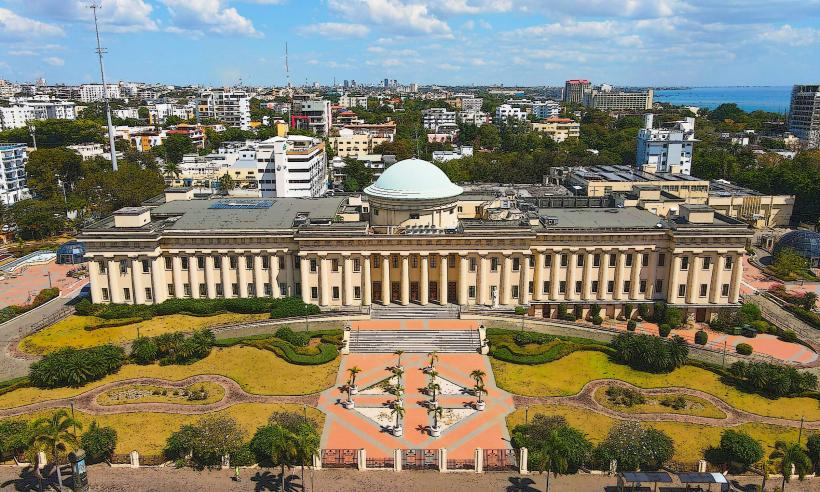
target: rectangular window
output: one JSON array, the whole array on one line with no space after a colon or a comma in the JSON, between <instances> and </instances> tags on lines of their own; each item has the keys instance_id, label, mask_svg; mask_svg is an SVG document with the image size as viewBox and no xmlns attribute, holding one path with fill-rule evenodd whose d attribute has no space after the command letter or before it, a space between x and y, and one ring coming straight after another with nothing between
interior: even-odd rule
<instances>
[{"instance_id":1,"label":"rectangular window","mask_svg":"<svg viewBox=\"0 0 820 492\"><path fill-rule=\"evenodd\" d=\"M252 270L254 261L252 256L245 256L245 269L248 270Z\"/></svg>"},{"instance_id":2,"label":"rectangular window","mask_svg":"<svg viewBox=\"0 0 820 492\"><path fill-rule=\"evenodd\" d=\"M119 263L119 268L120 274L124 274L127 273L128 269L128 261L126 260L120 260Z\"/></svg>"},{"instance_id":3,"label":"rectangular window","mask_svg":"<svg viewBox=\"0 0 820 492\"><path fill-rule=\"evenodd\" d=\"M229 259L229 263L230 269L234 269L234 270L238 268L238 257L234 256L230 256Z\"/></svg>"},{"instance_id":4,"label":"rectangular window","mask_svg":"<svg viewBox=\"0 0 820 492\"><path fill-rule=\"evenodd\" d=\"M576 281L575 284L575 292L576 294L580 294L582 291L582 285L583 285L582 281Z\"/></svg>"},{"instance_id":5,"label":"rectangular window","mask_svg":"<svg viewBox=\"0 0 820 492\"><path fill-rule=\"evenodd\" d=\"M706 284L700 284L700 291L699 293L700 297L706 297L708 289L708 285Z\"/></svg>"},{"instance_id":6,"label":"rectangular window","mask_svg":"<svg viewBox=\"0 0 820 492\"><path fill-rule=\"evenodd\" d=\"M655 292L662 292L663 290L663 281L659 279L655 281Z\"/></svg>"},{"instance_id":7,"label":"rectangular window","mask_svg":"<svg viewBox=\"0 0 820 492\"><path fill-rule=\"evenodd\" d=\"M181 269L184 270L188 270L189 268L189 258L186 256L184 256L180 258L181 262Z\"/></svg>"},{"instance_id":8,"label":"rectangular window","mask_svg":"<svg viewBox=\"0 0 820 492\"><path fill-rule=\"evenodd\" d=\"M520 261L520 259L516 257L512 259L512 270L518 272L516 271L520 271L521 266Z\"/></svg>"},{"instance_id":9,"label":"rectangular window","mask_svg":"<svg viewBox=\"0 0 820 492\"><path fill-rule=\"evenodd\" d=\"M183 285L184 297L191 297L192 294L191 289L191 285L188 283L184 283Z\"/></svg>"},{"instance_id":10,"label":"rectangular window","mask_svg":"<svg viewBox=\"0 0 820 492\"><path fill-rule=\"evenodd\" d=\"M98 267L100 271L101 274L105 274L107 271L107 265L105 261L98 261Z\"/></svg>"},{"instance_id":11,"label":"rectangular window","mask_svg":"<svg viewBox=\"0 0 820 492\"><path fill-rule=\"evenodd\" d=\"M733 257L729 256L728 256L724 258L724 269L727 270L731 270L733 266Z\"/></svg>"},{"instance_id":12,"label":"rectangular window","mask_svg":"<svg viewBox=\"0 0 820 492\"><path fill-rule=\"evenodd\" d=\"M450 254L448 257L448 267L452 268L453 267L456 265L456 254Z\"/></svg>"},{"instance_id":13,"label":"rectangular window","mask_svg":"<svg viewBox=\"0 0 820 492\"><path fill-rule=\"evenodd\" d=\"M311 287L311 299L315 300L318 299L319 296L318 291L318 287Z\"/></svg>"},{"instance_id":14,"label":"rectangular window","mask_svg":"<svg viewBox=\"0 0 820 492\"><path fill-rule=\"evenodd\" d=\"M600 267L600 257L601 255L596 253L596 254L593 255L593 267Z\"/></svg>"},{"instance_id":15,"label":"rectangular window","mask_svg":"<svg viewBox=\"0 0 820 492\"><path fill-rule=\"evenodd\" d=\"M173 268L173 261L172 257L164 257L165 269L166 270L172 270Z\"/></svg>"},{"instance_id":16,"label":"rectangular window","mask_svg":"<svg viewBox=\"0 0 820 492\"><path fill-rule=\"evenodd\" d=\"M679 284L678 289L678 297L684 297L686 293L686 284Z\"/></svg>"},{"instance_id":17,"label":"rectangular window","mask_svg":"<svg viewBox=\"0 0 820 492\"><path fill-rule=\"evenodd\" d=\"M727 297L729 296L730 284L726 283L723 283L721 287L721 296L723 297Z\"/></svg>"},{"instance_id":18,"label":"rectangular window","mask_svg":"<svg viewBox=\"0 0 820 492\"><path fill-rule=\"evenodd\" d=\"M593 280L591 283L591 292L593 293L597 293L598 291L599 282L597 280Z\"/></svg>"},{"instance_id":19,"label":"rectangular window","mask_svg":"<svg viewBox=\"0 0 820 492\"><path fill-rule=\"evenodd\" d=\"M644 293L646 292L647 282L646 280L641 280L639 284L639 291L640 293Z\"/></svg>"},{"instance_id":20,"label":"rectangular window","mask_svg":"<svg viewBox=\"0 0 820 492\"><path fill-rule=\"evenodd\" d=\"M203 298L207 297L207 285L204 283L199 283L198 286L199 296Z\"/></svg>"},{"instance_id":21,"label":"rectangular window","mask_svg":"<svg viewBox=\"0 0 820 492\"><path fill-rule=\"evenodd\" d=\"M688 270L689 266L689 258L688 256L684 256L680 258L680 268L683 272L684 271Z\"/></svg>"},{"instance_id":22,"label":"rectangular window","mask_svg":"<svg viewBox=\"0 0 820 492\"><path fill-rule=\"evenodd\" d=\"M313 273L317 272L317 261L315 258L311 258L309 261L309 270L312 274Z\"/></svg>"},{"instance_id":23,"label":"rectangular window","mask_svg":"<svg viewBox=\"0 0 820 492\"><path fill-rule=\"evenodd\" d=\"M222 283L217 283L216 285L215 283L216 291L216 296L219 297L224 297L224 288Z\"/></svg>"},{"instance_id":24,"label":"rectangular window","mask_svg":"<svg viewBox=\"0 0 820 492\"><path fill-rule=\"evenodd\" d=\"M535 264L535 260L534 256L530 255L529 257L528 255L528 264L529 268L534 268Z\"/></svg>"},{"instance_id":25,"label":"rectangular window","mask_svg":"<svg viewBox=\"0 0 820 492\"><path fill-rule=\"evenodd\" d=\"M256 286L254 283L247 283L247 287L248 297L257 297Z\"/></svg>"},{"instance_id":26,"label":"rectangular window","mask_svg":"<svg viewBox=\"0 0 820 492\"><path fill-rule=\"evenodd\" d=\"M415 269L416 268L418 268L419 261L418 258L420 258L416 255L412 255L411 258L411 267Z\"/></svg>"},{"instance_id":27,"label":"rectangular window","mask_svg":"<svg viewBox=\"0 0 820 492\"><path fill-rule=\"evenodd\" d=\"M581 254L578 254L576 257L576 266L579 267L583 267L584 265L585 259L585 255Z\"/></svg>"},{"instance_id":28,"label":"rectangular window","mask_svg":"<svg viewBox=\"0 0 820 492\"><path fill-rule=\"evenodd\" d=\"M399 264L399 256L397 255L392 255L392 267L394 268L398 268Z\"/></svg>"},{"instance_id":29,"label":"rectangular window","mask_svg":"<svg viewBox=\"0 0 820 492\"><path fill-rule=\"evenodd\" d=\"M617 256L614 254L609 254L608 257L609 257L608 266L611 267L615 267L616 265L616 260Z\"/></svg>"},{"instance_id":30,"label":"rectangular window","mask_svg":"<svg viewBox=\"0 0 820 492\"><path fill-rule=\"evenodd\" d=\"M527 287L529 295L534 293L534 283L533 281L529 281L528 283L528 287Z\"/></svg>"},{"instance_id":31,"label":"rectangular window","mask_svg":"<svg viewBox=\"0 0 820 492\"><path fill-rule=\"evenodd\" d=\"M379 255L375 255L373 256L372 257L372 266L375 270L376 269L380 268L381 264L381 256Z\"/></svg>"},{"instance_id":32,"label":"rectangular window","mask_svg":"<svg viewBox=\"0 0 820 492\"><path fill-rule=\"evenodd\" d=\"M511 286L511 294L512 298L516 299L518 298L520 293L519 291L519 287L518 285L515 285Z\"/></svg>"},{"instance_id":33,"label":"rectangular window","mask_svg":"<svg viewBox=\"0 0 820 492\"><path fill-rule=\"evenodd\" d=\"M566 254L561 254L560 257L560 265L561 267L565 267L568 266L568 255Z\"/></svg>"},{"instance_id":34,"label":"rectangular window","mask_svg":"<svg viewBox=\"0 0 820 492\"><path fill-rule=\"evenodd\" d=\"M143 290L145 290L145 296L146 300L151 301L153 300L153 296L151 287L147 287Z\"/></svg>"},{"instance_id":35,"label":"rectangular window","mask_svg":"<svg viewBox=\"0 0 820 492\"><path fill-rule=\"evenodd\" d=\"M634 255L630 253L625 255L625 266L628 267L632 267L633 263L633 257Z\"/></svg>"},{"instance_id":36,"label":"rectangular window","mask_svg":"<svg viewBox=\"0 0 820 492\"><path fill-rule=\"evenodd\" d=\"M361 270L361 260L358 258L354 258L353 261L353 271L356 272L360 272Z\"/></svg>"},{"instance_id":37,"label":"rectangular window","mask_svg":"<svg viewBox=\"0 0 820 492\"><path fill-rule=\"evenodd\" d=\"M711 257L706 256L702 258L702 269L705 270L709 270L711 265Z\"/></svg>"},{"instance_id":38,"label":"rectangular window","mask_svg":"<svg viewBox=\"0 0 820 492\"><path fill-rule=\"evenodd\" d=\"M131 299L131 293L130 288L123 288L123 296L125 301L130 301Z\"/></svg>"},{"instance_id":39,"label":"rectangular window","mask_svg":"<svg viewBox=\"0 0 820 492\"><path fill-rule=\"evenodd\" d=\"M491 271L496 272L498 271L498 267L499 263L498 258L494 257L492 257L491 260Z\"/></svg>"},{"instance_id":40,"label":"rectangular window","mask_svg":"<svg viewBox=\"0 0 820 492\"><path fill-rule=\"evenodd\" d=\"M212 256L213 266L216 269L221 269L222 259L222 258L218 256L214 256L213 258Z\"/></svg>"},{"instance_id":41,"label":"rectangular window","mask_svg":"<svg viewBox=\"0 0 820 492\"><path fill-rule=\"evenodd\" d=\"M607 282L607 293L613 293L614 291L614 281L611 280Z\"/></svg>"},{"instance_id":42,"label":"rectangular window","mask_svg":"<svg viewBox=\"0 0 820 492\"><path fill-rule=\"evenodd\" d=\"M359 286L354 286L353 289L353 298L356 300L360 300L361 298L361 287Z\"/></svg>"},{"instance_id":43,"label":"rectangular window","mask_svg":"<svg viewBox=\"0 0 820 492\"><path fill-rule=\"evenodd\" d=\"M170 298L176 297L175 286L173 283L169 283L168 285L167 283L168 295Z\"/></svg>"},{"instance_id":44,"label":"rectangular window","mask_svg":"<svg viewBox=\"0 0 820 492\"><path fill-rule=\"evenodd\" d=\"M627 281L629 280L623 282L623 292L626 293L630 292L631 286L631 281Z\"/></svg>"},{"instance_id":45,"label":"rectangular window","mask_svg":"<svg viewBox=\"0 0 820 492\"><path fill-rule=\"evenodd\" d=\"M336 300L340 299L340 288L337 286L333 286L331 290L332 290L332 299Z\"/></svg>"},{"instance_id":46,"label":"rectangular window","mask_svg":"<svg viewBox=\"0 0 820 492\"><path fill-rule=\"evenodd\" d=\"M283 282L284 283L279 283L280 296L287 296L288 288L287 289L287 284Z\"/></svg>"},{"instance_id":47,"label":"rectangular window","mask_svg":"<svg viewBox=\"0 0 820 492\"><path fill-rule=\"evenodd\" d=\"M204 270L205 268L205 257L201 256L198 256L196 257L197 261L197 268L200 270Z\"/></svg>"},{"instance_id":48,"label":"rectangular window","mask_svg":"<svg viewBox=\"0 0 820 492\"><path fill-rule=\"evenodd\" d=\"M145 273L150 273L150 261L148 260L142 260L141 262L142 268L142 272Z\"/></svg>"},{"instance_id":49,"label":"rectangular window","mask_svg":"<svg viewBox=\"0 0 820 492\"><path fill-rule=\"evenodd\" d=\"M101 287L101 292L102 300L104 301L108 301L109 299L109 292L108 288L103 287L102 289Z\"/></svg>"},{"instance_id":50,"label":"rectangular window","mask_svg":"<svg viewBox=\"0 0 820 492\"><path fill-rule=\"evenodd\" d=\"M339 261L337 258L333 258L332 260L331 258L331 270L334 272L338 272L339 270Z\"/></svg>"},{"instance_id":51,"label":"rectangular window","mask_svg":"<svg viewBox=\"0 0 820 492\"><path fill-rule=\"evenodd\" d=\"M262 259L262 268L266 270L268 270L270 267L270 257L268 256L263 256Z\"/></svg>"},{"instance_id":52,"label":"rectangular window","mask_svg":"<svg viewBox=\"0 0 820 492\"><path fill-rule=\"evenodd\" d=\"M470 257L469 260L469 271L471 272L475 272L477 268L477 261L475 257Z\"/></svg>"},{"instance_id":53,"label":"rectangular window","mask_svg":"<svg viewBox=\"0 0 820 492\"><path fill-rule=\"evenodd\" d=\"M545 267L551 267L552 265L552 255L545 255L544 259L544 263Z\"/></svg>"},{"instance_id":54,"label":"rectangular window","mask_svg":"<svg viewBox=\"0 0 820 492\"><path fill-rule=\"evenodd\" d=\"M564 281L559 281L559 293L565 293L566 291L566 282Z\"/></svg>"},{"instance_id":55,"label":"rectangular window","mask_svg":"<svg viewBox=\"0 0 820 492\"><path fill-rule=\"evenodd\" d=\"M232 283L231 286L231 296L234 297L238 297L239 295L239 284L237 283Z\"/></svg>"},{"instance_id":56,"label":"rectangular window","mask_svg":"<svg viewBox=\"0 0 820 492\"><path fill-rule=\"evenodd\" d=\"M472 285L468 286L468 297L472 299L474 299L476 296L476 287L475 285Z\"/></svg>"},{"instance_id":57,"label":"rectangular window","mask_svg":"<svg viewBox=\"0 0 820 492\"><path fill-rule=\"evenodd\" d=\"M277 256L278 265L280 270L281 270L285 269L285 257L283 256Z\"/></svg>"},{"instance_id":58,"label":"rectangular window","mask_svg":"<svg viewBox=\"0 0 820 492\"><path fill-rule=\"evenodd\" d=\"M665 254L663 253L659 253L658 255L658 259L657 266L664 266L665 264Z\"/></svg>"},{"instance_id":59,"label":"rectangular window","mask_svg":"<svg viewBox=\"0 0 820 492\"><path fill-rule=\"evenodd\" d=\"M429 260L429 264L431 268L436 268L437 266L437 262L438 260L436 255L430 255Z\"/></svg>"},{"instance_id":60,"label":"rectangular window","mask_svg":"<svg viewBox=\"0 0 820 492\"><path fill-rule=\"evenodd\" d=\"M647 267L649 264L649 254L647 253L645 253L641 255L641 266L643 267Z\"/></svg>"}]
</instances>

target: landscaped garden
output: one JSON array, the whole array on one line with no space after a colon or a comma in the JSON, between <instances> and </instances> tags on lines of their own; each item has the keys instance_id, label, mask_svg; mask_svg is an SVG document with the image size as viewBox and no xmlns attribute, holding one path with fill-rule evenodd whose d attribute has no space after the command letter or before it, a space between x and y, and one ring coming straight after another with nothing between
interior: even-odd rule
<instances>
[{"instance_id":1,"label":"landscaped garden","mask_svg":"<svg viewBox=\"0 0 820 492\"><path fill-rule=\"evenodd\" d=\"M666 413L688 415L720 419L726 418L726 414L712 403L702 398L689 395L683 395L672 392L660 394L654 393L650 395L645 395L639 390L614 385L610 385L605 387L597 388L594 394L595 400L605 407L623 413Z\"/></svg>"},{"instance_id":2,"label":"landscaped garden","mask_svg":"<svg viewBox=\"0 0 820 492\"><path fill-rule=\"evenodd\" d=\"M210 381L192 384L184 388L169 387L165 386L135 384L120 387L104 392L97 397L97 403L101 405L118 405L138 403L167 403L197 405L203 405L217 402L223 399L226 392L221 385Z\"/></svg>"}]
</instances>

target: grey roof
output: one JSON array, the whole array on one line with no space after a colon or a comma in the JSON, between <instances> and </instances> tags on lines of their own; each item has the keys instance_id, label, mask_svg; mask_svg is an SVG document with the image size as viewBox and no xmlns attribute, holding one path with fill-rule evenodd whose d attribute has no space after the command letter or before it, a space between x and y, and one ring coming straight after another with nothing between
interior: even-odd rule
<instances>
[{"instance_id":1,"label":"grey roof","mask_svg":"<svg viewBox=\"0 0 820 492\"><path fill-rule=\"evenodd\" d=\"M628 482L665 483L670 483L673 481L670 475L666 472L661 471L659 472L621 472L621 476Z\"/></svg>"},{"instance_id":2,"label":"grey roof","mask_svg":"<svg viewBox=\"0 0 820 492\"><path fill-rule=\"evenodd\" d=\"M538 208L538 215L542 217L549 217L557 219L557 223L553 225L546 225L543 227L550 229L656 229L658 223L663 223L663 228L667 228L665 221L656 215L648 211L630 207L624 208Z\"/></svg>"},{"instance_id":3,"label":"grey roof","mask_svg":"<svg viewBox=\"0 0 820 492\"><path fill-rule=\"evenodd\" d=\"M152 209L152 219L179 217L165 230L199 230L242 229L267 230L290 229L297 214L304 213L312 220L319 219L333 219L346 197L331 197L314 199L282 198L272 199L273 203L269 209L212 209L213 200L183 200L173 201ZM259 199L250 199L234 198L232 202L257 201Z\"/></svg>"},{"instance_id":4,"label":"grey roof","mask_svg":"<svg viewBox=\"0 0 820 492\"><path fill-rule=\"evenodd\" d=\"M634 167L623 165L598 165L579 168L572 168L572 174L589 181L628 182L659 181L706 181L698 177L679 173L652 173L640 170Z\"/></svg>"}]
</instances>

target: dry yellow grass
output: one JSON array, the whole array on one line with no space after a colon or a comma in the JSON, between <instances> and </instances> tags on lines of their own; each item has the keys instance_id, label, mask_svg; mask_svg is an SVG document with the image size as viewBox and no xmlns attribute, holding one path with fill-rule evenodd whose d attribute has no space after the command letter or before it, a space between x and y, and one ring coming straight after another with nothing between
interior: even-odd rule
<instances>
[{"instance_id":1,"label":"dry yellow grass","mask_svg":"<svg viewBox=\"0 0 820 492\"><path fill-rule=\"evenodd\" d=\"M179 380L195 375L206 374L216 374L225 376L237 381L243 389L250 393L270 395L292 395L316 393L334 385L339 363L339 358L327 364L315 366L303 366L290 364L271 352L250 347L230 347L228 348L214 348L208 357L189 365L180 366L176 365L162 366L156 364L143 366L137 365L126 365L119 372L80 388L64 388L52 389L22 388L0 396L0 408L9 408L47 400L71 397L110 382L143 377Z\"/></svg>"},{"instance_id":2,"label":"dry yellow grass","mask_svg":"<svg viewBox=\"0 0 820 492\"><path fill-rule=\"evenodd\" d=\"M105 321L100 318L88 316L71 316L23 339L19 348L25 352L40 355L65 347L86 348L110 343L120 345L125 344L135 339L139 330L140 336L155 336L170 332L189 332L226 323L236 323L270 318L268 314L240 314L229 313L205 317L178 315L160 316L144 321L123 326L88 330L84 328L99 325Z\"/></svg>"},{"instance_id":3,"label":"dry yellow grass","mask_svg":"<svg viewBox=\"0 0 820 492\"><path fill-rule=\"evenodd\" d=\"M173 403L187 405L204 405L221 401L225 394L224 388L217 383L206 381L193 384L184 389L190 392L197 392L203 389L207 392L207 398L199 400L190 400L181 394L175 395L172 394L180 389L159 386L139 385L131 385L110 390L105 392L97 397L97 403L101 405L119 405L137 403ZM132 390L136 390L151 393L135 398L123 398L123 394ZM154 393L165 390L165 395Z\"/></svg>"},{"instance_id":4,"label":"dry yellow grass","mask_svg":"<svg viewBox=\"0 0 820 492\"><path fill-rule=\"evenodd\" d=\"M75 415L86 430L93 419L100 425L113 427L117 432L117 440L116 453L128 453L133 450L145 455L153 455L160 454L164 448L167 437L185 424L193 423L207 415L227 415L233 417L245 431L246 439L250 439L257 428L265 424L270 414L276 411L289 411L301 413L305 410L300 405L282 404L243 403L234 405L226 409L203 415L188 415L146 412L94 416L75 411ZM306 407L308 416L319 422L320 428L324 421L324 413L312 407ZM17 417L27 420L49 415L57 410L50 410Z\"/></svg>"},{"instance_id":5,"label":"dry yellow grass","mask_svg":"<svg viewBox=\"0 0 820 492\"><path fill-rule=\"evenodd\" d=\"M771 400L758 395L746 393L722 383L717 375L709 371L691 366L685 366L666 374L655 374L636 371L625 365L612 363L604 353L590 351L579 351L553 362L532 366L512 364L490 359L498 386L513 393L530 396L569 395L577 394L588 381L608 378L619 379L643 388L685 387L703 391L722 399L733 407L761 415L798 420L802 417L810 421L820 420L820 402L812 398L785 398Z\"/></svg>"},{"instance_id":6,"label":"dry yellow grass","mask_svg":"<svg viewBox=\"0 0 820 492\"><path fill-rule=\"evenodd\" d=\"M726 428L722 427L697 425L674 422L652 422L643 424L663 431L671 437L675 446L674 461L691 463L703 458L704 451L710 446L715 446L719 444L721 434ZM530 418L539 413L547 415L559 415L565 417L569 425L582 430L594 445L603 440L616 420L604 415L588 410L565 406L538 405L530 407L528 413ZM732 429L745 432L763 444L768 453L772 450L774 443L778 440L796 441L798 431L795 429L754 423L740 425ZM510 430L516 425L523 423L525 418L525 409L519 409L507 416L507 424Z\"/></svg>"},{"instance_id":7,"label":"dry yellow grass","mask_svg":"<svg viewBox=\"0 0 820 492\"><path fill-rule=\"evenodd\" d=\"M710 402L702 398L686 395L679 395L672 393L661 395L645 395L645 403L630 406L618 405L610 401L606 393L606 388L602 387L595 390L594 397L596 401L605 407L624 413L667 413L698 416L712 418L725 418L726 414ZM687 402L688 408L679 409L675 409L670 406L665 406L660 403L665 398L672 398L680 396Z\"/></svg>"}]
</instances>

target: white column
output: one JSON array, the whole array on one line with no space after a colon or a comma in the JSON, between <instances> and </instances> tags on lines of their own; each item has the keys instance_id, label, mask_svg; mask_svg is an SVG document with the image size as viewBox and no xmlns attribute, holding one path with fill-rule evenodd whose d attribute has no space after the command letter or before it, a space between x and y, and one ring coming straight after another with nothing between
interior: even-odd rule
<instances>
[{"instance_id":1,"label":"white column","mask_svg":"<svg viewBox=\"0 0 820 492\"><path fill-rule=\"evenodd\" d=\"M578 252L570 252L568 256L568 260L566 282L566 287L565 298L568 300L577 300L577 295L575 291L575 287Z\"/></svg>"},{"instance_id":2,"label":"white column","mask_svg":"<svg viewBox=\"0 0 820 492\"><path fill-rule=\"evenodd\" d=\"M535 256L535 268L533 276L533 298L535 301L539 301L543 300L543 287L544 253L540 251L536 251L533 253Z\"/></svg>"},{"instance_id":3,"label":"white column","mask_svg":"<svg viewBox=\"0 0 820 492\"><path fill-rule=\"evenodd\" d=\"M401 254L400 259L401 272L400 283L400 301L401 305L409 305L409 282L409 254Z\"/></svg>"},{"instance_id":4,"label":"white column","mask_svg":"<svg viewBox=\"0 0 820 492\"><path fill-rule=\"evenodd\" d=\"M700 258L693 254L690 257L685 300L687 304L695 304L699 295L699 285L697 279L698 261Z\"/></svg>"},{"instance_id":5,"label":"white column","mask_svg":"<svg viewBox=\"0 0 820 492\"><path fill-rule=\"evenodd\" d=\"M429 301L429 274L428 267L429 269L428 255L426 252L421 254L420 259L420 279L419 283L420 301L420 305L427 305Z\"/></svg>"},{"instance_id":6,"label":"white column","mask_svg":"<svg viewBox=\"0 0 820 492\"><path fill-rule=\"evenodd\" d=\"M285 278L287 291L280 293L284 296L295 296L295 285L296 281L295 276L295 262L299 260L296 254L285 253L284 255Z\"/></svg>"},{"instance_id":7,"label":"white column","mask_svg":"<svg viewBox=\"0 0 820 492\"><path fill-rule=\"evenodd\" d=\"M484 305L489 304L489 288L488 267L489 259L486 254L481 254L479 260L478 266L477 297L477 304Z\"/></svg>"},{"instance_id":8,"label":"white column","mask_svg":"<svg viewBox=\"0 0 820 492\"><path fill-rule=\"evenodd\" d=\"M712 262L711 266L712 270L708 294L710 303L714 304L718 303L720 297L721 283L721 277L720 273L723 265L719 264L721 258L719 254L715 254L711 256Z\"/></svg>"},{"instance_id":9,"label":"white column","mask_svg":"<svg viewBox=\"0 0 820 492\"><path fill-rule=\"evenodd\" d=\"M520 265L521 267L520 274L519 297L519 303L523 305L529 304L530 300L529 288L530 276L529 255L525 253L521 255ZM533 285L533 291L535 291L535 285Z\"/></svg>"},{"instance_id":10,"label":"white column","mask_svg":"<svg viewBox=\"0 0 820 492\"><path fill-rule=\"evenodd\" d=\"M223 254L220 259L221 261L221 272L222 280L223 296L226 298L232 297L235 295L232 291L232 284L230 270L230 256L226 254Z\"/></svg>"},{"instance_id":11,"label":"white column","mask_svg":"<svg viewBox=\"0 0 820 492\"><path fill-rule=\"evenodd\" d=\"M594 252L586 251L585 256L582 277L582 300L587 301L592 300L591 286L592 280L592 267L594 259ZM600 288L600 282L599 284L599 290Z\"/></svg>"},{"instance_id":12,"label":"white column","mask_svg":"<svg viewBox=\"0 0 820 492\"><path fill-rule=\"evenodd\" d=\"M362 264L362 305L367 306L372 305L372 290L371 267L371 255L368 253L363 253L361 258Z\"/></svg>"},{"instance_id":13,"label":"white column","mask_svg":"<svg viewBox=\"0 0 820 492\"><path fill-rule=\"evenodd\" d=\"M630 286L629 299L634 300L638 299L639 290L640 274L642 267L642 261L643 255L641 251L632 251L633 259L630 281Z\"/></svg>"},{"instance_id":14,"label":"white column","mask_svg":"<svg viewBox=\"0 0 820 492\"><path fill-rule=\"evenodd\" d=\"M101 273L98 262L94 257L88 261L89 278L91 279L91 294L93 303L98 303L102 302L101 293L102 282Z\"/></svg>"},{"instance_id":15,"label":"white column","mask_svg":"<svg viewBox=\"0 0 820 492\"><path fill-rule=\"evenodd\" d=\"M613 298L616 300L621 300L622 298L625 256L623 252L619 250L616 257L616 265L614 281L614 287Z\"/></svg>"},{"instance_id":16,"label":"white column","mask_svg":"<svg viewBox=\"0 0 820 492\"><path fill-rule=\"evenodd\" d=\"M271 297L276 298L282 297L282 293L280 289L278 280L279 274L279 257L275 254L269 255L269 279L271 286Z\"/></svg>"},{"instance_id":17,"label":"white column","mask_svg":"<svg viewBox=\"0 0 820 492\"><path fill-rule=\"evenodd\" d=\"M602 251L600 254L600 258L598 274L598 285L597 300L604 300L607 290L608 273L609 265L608 258L610 256Z\"/></svg>"},{"instance_id":18,"label":"white column","mask_svg":"<svg viewBox=\"0 0 820 492\"><path fill-rule=\"evenodd\" d=\"M459 253L458 294L458 303L461 305L465 305L469 303L468 298L468 282L469 260L466 253Z\"/></svg>"},{"instance_id":19,"label":"white column","mask_svg":"<svg viewBox=\"0 0 820 492\"><path fill-rule=\"evenodd\" d=\"M158 304L166 300L167 298L167 283L165 278L164 263L164 259L161 255L152 260L151 269L152 287L154 302Z\"/></svg>"},{"instance_id":20,"label":"white column","mask_svg":"<svg viewBox=\"0 0 820 492\"><path fill-rule=\"evenodd\" d=\"M108 272L109 294L111 303L122 303L122 293L120 290L119 279L120 275L119 268L119 262L111 258L108 262Z\"/></svg>"},{"instance_id":21,"label":"white column","mask_svg":"<svg viewBox=\"0 0 820 492\"><path fill-rule=\"evenodd\" d=\"M649 267L647 277L647 286L645 296L646 299L651 300L654 298L655 290L655 282L657 274L657 264L658 260L657 253L653 251L649 253Z\"/></svg>"},{"instance_id":22,"label":"white column","mask_svg":"<svg viewBox=\"0 0 820 492\"><path fill-rule=\"evenodd\" d=\"M265 295L264 286L266 277L263 273L263 261L260 252L253 255L254 279L256 297L264 297Z\"/></svg>"},{"instance_id":23,"label":"white column","mask_svg":"<svg viewBox=\"0 0 820 492\"><path fill-rule=\"evenodd\" d=\"M319 302L320 306L327 306L329 303L330 295L329 291L330 287L330 277L329 260L324 254L320 254L318 264L318 274L317 278L319 294Z\"/></svg>"},{"instance_id":24,"label":"white column","mask_svg":"<svg viewBox=\"0 0 820 492\"><path fill-rule=\"evenodd\" d=\"M300 263L301 291L303 302L307 303L311 302L310 290L309 281L309 276L310 262L307 256L305 255L300 257Z\"/></svg>"},{"instance_id":25,"label":"white column","mask_svg":"<svg viewBox=\"0 0 820 492\"><path fill-rule=\"evenodd\" d=\"M733 260L729 300L730 303L737 303L739 300L739 294L743 268L742 257L740 253L734 253L732 256Z\"/></svg>"},{"instance_id":26,"label":"white column","mask_svg":"<svg viewBox=\"0 0 820 492\"><path fill-rule=\"evenodd\" d=\"M184 283L182 271L181 266L181 258L178 254L172 257L172 274L175 293L175 298L184 298ZM190 267L190 259L189 261L189 269Z\"/></svg>"},{"instance_id":27,"label":"white column","mask_svg":"<svg viewBox=\"0 0 820 492\"><path fill-rule=\"evenodd\" d=\"M209 299L214 299L216 296L216 282L214 276L214 261L218 261L216 257L209 255L205 257L205 280L207 291L207 295Z\"/></svg>"},{"instance_id":28,"label":"white column","mask_svg":"<svg viewBox=\"0 0 820 492\"><path fill-rule=\"evenodd\" d=\"M347 253L342 255L343 263L343 305L348 306L353 305L353 294L352 279L353 261L349 253Z\"/></svg>"},{"instance_id":29,"label":"white column","mask_svg":"<svg viewBox=\"0 0 820 492\"><path fill-rule=\"evenodd\" d=\"M382 300L384 305L389 305L391 301L391 286L390 265L390 261L389 254L383 253L381 254L382 266Z\"/></svg>"},{"instance_id":30,"label":"white column","mask_svg":"<svg viewBox=\"0 0 820 492\"><path fill-rule=\"evenodd\" d=\"M508 255L504 254L502 257L501 273L500 304L505 305L509 305L511 301L511 268L512 258Z\"/></svg>"},{"instance_id":31,"label":"white column","mask_svg":"<svg viewBox=\"0 0 820 492\"><path fill-rule=\"evenodd\" d=\"M667 278L667 303L674 303L677 298L677 290L678 278L680 270L680 262L681 256L676 256L674 252L670 252L670 274Z\"/></svg>"},{"instance_id":32,"label":"white column","mask_svg":"<svg viewBox=\"0 0 820 492\"><path fill-rule=\"evenodd\" d=\"M133 288L133 302L136 304L145 304L146 301L142 277L142 268L140 258L135 258L130 261L131 267L131 273Z\"/></svg>"},{"instance_id":33,"label":"white column","mask_svg":"<svg viewBox=\"0 0 820 492\"><path fill-rule=\"evenodd\" d=\"M247 280L247 263L246 256L243 254L237 258L237 275L239 287L239 297L246 298L248 297Z\"/></svg>"},{"instance_id":34,"label":"white column","mask_svg":"<svg viewBox=\"0 0 820 492\"><path fill-rule=\"evenodd\" d=\"M199 280L197 260L196 256L193 255L189 257L189 267L188 271L189 277L189 282L191 289L191 294L192 298L199 298L199 287L198 289Z\"/></svg>"},{"instance_id":35,"label":"white column","mask_svg":"<svg viewBox=\"0 0 820 492\"><path fill-rule=\"evenodd\" d=\"M446 305L448 302L448 292L447 288L448 280L448 257L446 253L441 253L439 256L439 297L441 305Z\"/></svg>"}]
</instances>

